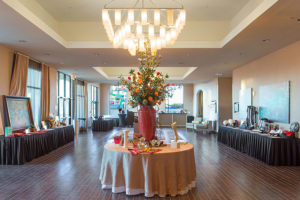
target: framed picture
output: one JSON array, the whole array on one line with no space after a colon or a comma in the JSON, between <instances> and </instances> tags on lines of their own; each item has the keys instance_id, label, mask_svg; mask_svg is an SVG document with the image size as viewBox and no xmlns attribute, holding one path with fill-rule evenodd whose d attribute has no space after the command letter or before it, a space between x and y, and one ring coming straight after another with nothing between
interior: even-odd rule
<instances>
[{"instance_id":1,"label":"framed picture","mask_svg":"<svg viewBox=\"0 0 300 200\"><path fill-rule=\"evenodd\" d=\"M5 122L5 126L11 127L13 132L14 131L19 130L23 130L34 127L34 123L32 113L30 98L24 97L4 96L3 97L4 108Z\"/></svg>"},{"instance_id":2,"label":"framed picture","mask_svg":"<svg viewBox=\"0 0 300 200\"><path fill-rule=\"evenodd\" d=\"M234 105L234 113L238 113L239 111L239 102L235 102Z\"/></svg>"}]
</instances>

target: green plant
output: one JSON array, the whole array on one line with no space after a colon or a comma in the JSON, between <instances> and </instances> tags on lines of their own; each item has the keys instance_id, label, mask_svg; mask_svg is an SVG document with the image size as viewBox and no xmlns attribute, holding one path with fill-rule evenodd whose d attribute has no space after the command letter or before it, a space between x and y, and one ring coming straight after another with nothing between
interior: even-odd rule
<instances>
[{"instance_id":1,"label":"green plant","mask_svg":"<svg viewBox=\"0 0 300 200\"><path fill-rule=\"evenodd\" d=\"M164 101L167 96L171 96L172 92L169 91L173 89L167 88L170 84L165 82L165 80L170 77L167 74L165 75L160 72L157 72L157 68L160 64L161 56L155 52L151 52L151 50L149 47L149 42L145 42L145 51L138 51L137 55L139 63L138 71L136 72L132 68L129 72L130 76L126 78L120 75L120 80L119 84L123 87L127 87L130 94L129 104L134 108L140 105L154 106L158 104L159 105Z\"/></svg>"}]
</instances>

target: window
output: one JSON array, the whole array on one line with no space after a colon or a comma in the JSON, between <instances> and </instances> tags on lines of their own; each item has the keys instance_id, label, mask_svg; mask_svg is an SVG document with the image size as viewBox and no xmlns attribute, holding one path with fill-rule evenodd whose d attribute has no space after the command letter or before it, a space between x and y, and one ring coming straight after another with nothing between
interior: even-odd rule
<instances>
[{"instance_id":1,"label":"window","mask_svg":"<svg viewBox=\"0 0 300 200\"><path fill-rule=\"evenodd\" d=\"M71 120L73 119L73 83L70 76L60 72L58 72L58 113L60 120L65 120L67 124L71 124Z\"/></svg>"},{"instance_id":2,"label":"window","mask_svg":"<svg viewBox=\"0 0 300 200\"><path fill-rule=\"evenodd\" d=\"M91 117L96 118L98 118L98 114L99 100L98 102L99 96L99 88L93 85L91 85L90 90L91 90L90 95L91 98L90 103L91 113Z\"/></svg>"},{"instance_id":3,"label":"window","mask_svg":"<svg viewBox=\"0 0 300 200\"><path fill-rule=\"evenodd\" d=\"M31 100L31 102L32 112L35 125L36 123L40 125L41 117L41 65L38 63L31 60L29 62L28 74L27 87L27 98L28 96Z\"/></svg>"},{"instance_id":4,"label":"window","mask_svg":"<svg viewBox=\"0 0 300 200\"><path fill-rule=\"evenodd\" d=\"M84 103L84 82L79 80L77 80L76 97L77 97L76 100L77 110L76 108L77 113L77 117L79 124L79 128L85 127L85 120Z\"/></svg>"},{"instance_id":5,"label":"window","mask_svg":"<svg viewBox=\"0 0 300 200\"><path fill-rule=\"evenodd\" d=\"M178 85L180 86L169 86L172 92L173 96L171 97L167 97L166 100L166 112L173 113L179 113L184 110L183 101L183 89L184 89L182 85Z\"/></svg>"},{"instance_id":6,"label":"window","mask_svg":"<svg viewBox=\"0 0 300 200\"><path fill-rule=\"evenodd\" d=\"M127 109L127 91L126 89L122 89L121 86L111 86L110 89L110 95L109 106L110 112L109 114L113 116L118 116L119 111L120 107L125 113Z\"/></svg>"}]
</instances>

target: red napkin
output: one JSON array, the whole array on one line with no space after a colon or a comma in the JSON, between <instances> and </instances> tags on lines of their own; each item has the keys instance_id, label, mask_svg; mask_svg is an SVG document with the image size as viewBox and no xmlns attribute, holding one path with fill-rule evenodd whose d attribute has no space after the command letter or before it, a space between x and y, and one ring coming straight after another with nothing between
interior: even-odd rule
<instances>
[{"instance_id":1,"label":"red napkin","mask_svg":"<svg viewBox=\"0 0 300 200\"><path fill-rule=\"evenodd\" d=\"M294 134L294 132L290 131L283 131L283 132L286 136L290 136Z\"/></svg>"}]
</instances>

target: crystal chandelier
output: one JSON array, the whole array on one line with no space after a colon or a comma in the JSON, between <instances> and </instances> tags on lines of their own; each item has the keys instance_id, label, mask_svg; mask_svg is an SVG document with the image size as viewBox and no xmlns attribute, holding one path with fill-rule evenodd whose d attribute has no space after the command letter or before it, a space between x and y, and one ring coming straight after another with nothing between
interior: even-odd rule
<instances>
[{"instance_id":1,"label":"crystal chandelier","mask_svg":"<svg viewBox=\"0 0 300 200\"><path fill-rule=\"evenodd\" d=\"M159 50L169 45L173 45L177 39L185 24L186 18L186 14L182 4L178 7L170 8L146 8L144 5L144 0L137 0L135 4L132 8L109 8L107 3L102 11L102 19L104 27L110 41L114 48L118 48L122 47L128 50L131 55L135 56L137 51L145 51L145 42L149 43L152 53L155 54ZM175 4L178 1L172 0ZM141 2L142 6L137 7ZM116 0L114 0L109 3L110 4ZM112 17L113 21L110 21Z\"/></svg>"}]
</instances>

